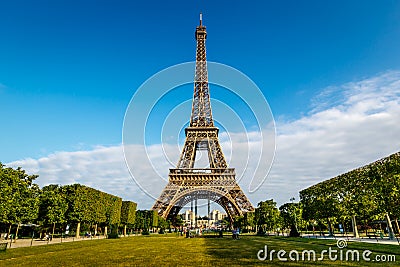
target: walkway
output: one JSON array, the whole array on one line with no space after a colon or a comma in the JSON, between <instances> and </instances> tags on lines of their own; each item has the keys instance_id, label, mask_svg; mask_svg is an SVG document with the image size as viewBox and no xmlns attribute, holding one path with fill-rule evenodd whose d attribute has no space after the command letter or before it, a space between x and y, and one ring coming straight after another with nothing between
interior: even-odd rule
<instances>
[{"instance_id":1,"label":"walkway","mask_svg":"<svg viewBox=\"0 0 400 267\"><path fill-rule=\"evenodd\" d=\"M41 240L39 239L17 239L16 242L10 242L10 240L0 240L0 242L8 242L7 250L8 249L23 247L36 246L44 245L48 245L67 242L83 241L97 239L103 239L106 237L104 236L97 236L95 237L89 238L83 237L77 238L73 237L63 238L53 238L52 241L46 241L45 239Z\"/></svg>"},{"instance_id":2,"label":"walkway","mask_svg":"<svg viewBox=\"0 0 400 267\"><path fill-rule=\"evenodd\" d=\"M387 237L382 238L376 237L378 238L369 238L367 237L355 238L352 236L344 236L346 235L341 236L339 235L334 237L309 235L302 235L303 238L307 238L326 239L343 239L354 242L358 242L373 243L383 244L400 245L400 240L399 238L392 240L391 240Z\"/></svg>"}]
</instances>

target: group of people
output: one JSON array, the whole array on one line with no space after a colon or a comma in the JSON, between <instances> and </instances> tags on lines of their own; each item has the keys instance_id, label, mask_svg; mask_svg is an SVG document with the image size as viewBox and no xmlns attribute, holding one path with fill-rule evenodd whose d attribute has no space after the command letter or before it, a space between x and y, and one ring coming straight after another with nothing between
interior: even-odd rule
<instances>
[{"instance_id":1,"label":"group of people","mask_svg":"<svg viewBox=\"0 0 400 267\"><path fill-rule=\"evenodd\" d=\"M46 241L52 241L53 236L52 235L48 233L44 233L42 237L40 238L43 239L43 237L44 237Z\"/></svg>"},{"instance_id":2,"label":"group of people","mask_svg":"<svg viewBox=\"0 0 400 267\"><path fill-rule=\"evenodd\" d=\"M85 232L85 237L89 238L93 236L92 235L90 232Z\"/></svg>"},{"instance_id":3,"label":"group of people","mask_svg":"<svg viewBox=\"0 0 400 267\"><path fill-rule=\"evenodd\" d=\"M202 230L201 228L195 229L194 234L190 231L190 229L185 228L182 235L184 234L186 237L187 238L191 238L195 236L201 236L202 234Z\"/></svg>"},{"instance_id":4,"label":"group of people","mask_svg":"<svg viewBox=\"0 0 400 267\"><path fill-rule=\"evenodd\" d=\"M189 230L191 229L186 228L182 231L180 231L180 233L181 235L186 237L187 238L191 238L195 236L200 236L202 235L202 231L201 229L197 229L195 230L195 234L191 233L193 232ZM240 229L238 228L234 228L232 231L232 238L236 240L241 238L239 238L240 233ZM223 233L222 230L219 230L220 237L223 237Z\"/></svg>"},{"instance_id":5,"label":"group of people","mask_svg":"<svg viewBox=\"0 0 400 267\"><path fill-rule=\"evenodd\" d=\"M239 228L236 228L232 230L232 238L236 240L236 239L240 239L239 238L240 231Z\"/></svg>"},{"instance_id":6,"label":"group of people","mask_svg":"<svg viewBox=\"0 0 400 267\"><path fill-rule=\"evenodd\" d=\"M9 239L7 238L13 239L13 235L12 234L8 235L6 232L3 237L5 241L6 240Z\"/></svg>"}]
</instances>

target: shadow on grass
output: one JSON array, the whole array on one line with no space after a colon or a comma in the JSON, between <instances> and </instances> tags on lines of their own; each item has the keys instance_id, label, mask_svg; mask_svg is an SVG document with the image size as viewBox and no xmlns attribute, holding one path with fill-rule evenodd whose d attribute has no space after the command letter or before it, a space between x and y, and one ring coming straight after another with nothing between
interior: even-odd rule
<instances>
[{"instance_id":1,"label":"shadow on grass","mask_svg":"<svg viewBox=\"0 0 400 267\"><path fill-rule=\"evenodd\" d=\"M218 266L252 265L275 266L319 266L323 265L334 266L380 266L400 266L400 247L395 245L371 244L355 242L348 243L347 247L343 248L342 262L340 259L340 249L337 247L336 240L320 240L301 238L275 237L242 236L240 240L234 240L231 238L225 237L221 239L205 239L206 252ZM268 256L271 250L275 250L271 261L269 257L264 261L257 259L257 254L259 250L264 250L266 245L268 249ZM382 255L394 255L396 262L383 262L377 263L374 259L377 254ZM329 250L329 246L333 250L337 250L337 260L330 260L326 253L321 261L319 259L323 250ZM307 259L307 253L304 262L301 255L303 250L312 250L316 252L316 261ZM358 250L360 253L360 260L353 259L349 256L350 261L346 261L346 250ZM288 255L291 250L296 250L300 254L299 261L291 261ZM362 259L362 252L369 249L372 253L369 257L372 261L368 262ZM287 253L282 257L287 258L287 261L282 261L278 259L277 254L278 250L283 250ZM334 251L332 256L336 255ZM264 252L260 254L263 256Z\"/></svg>"}]
</instances>

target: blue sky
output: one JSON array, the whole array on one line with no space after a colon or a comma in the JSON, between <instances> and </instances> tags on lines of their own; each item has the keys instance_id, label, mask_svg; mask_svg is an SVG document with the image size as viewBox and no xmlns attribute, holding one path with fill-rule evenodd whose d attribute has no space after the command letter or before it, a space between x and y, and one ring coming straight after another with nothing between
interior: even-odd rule
<instances>
[{"instance_id":1,"label":"blue sky","mask_svg":"<svg viewBox=\"0 0 400 267\"><path fill-rule=\"evenodd\" d=\"M0 134L0 161L5 163L18 162L23 166L23 160L37 160L59 152L87 151L99 147L120 146L124 114L129 102L138 87L151 76L167 67L196 59L194 32L201 10L208 33L207 46L207 60L227 64L243 72L257 84L268 101L278 125L287 126L314 114L317 96L325 95L327 88L336 88L323 108L327 109L337 104L332 99L344 100L340 97L349 83L357 83L378 77L385 77L388 72L400 70L400 1L148 1L0 1L0 111L2 124ZM371 154L370 158L362 158L355 166L378 156ZM383 149L379 156L390 151Z\"/></svg>"}]
</instances>

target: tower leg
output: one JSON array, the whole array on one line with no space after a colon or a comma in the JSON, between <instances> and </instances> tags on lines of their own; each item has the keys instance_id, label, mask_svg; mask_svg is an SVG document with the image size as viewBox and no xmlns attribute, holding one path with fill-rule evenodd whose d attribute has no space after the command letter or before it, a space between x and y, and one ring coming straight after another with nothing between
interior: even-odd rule
<instances>
[{"instance_id":1,"label":"tower leg","mask_svg":"<svg viewBox=\"0 0 400 267\"><path fill-rule=\"evenodd\" d=\"M195 226L197 229L197 214L198 216L197 211L197 197L195 200Z\"/></svg>"},{"instance_id":2,"label":"tower leg","mask_svg":"<svg viewBox=\"0 0 400 267\"><path fill-rule=\"evenodd\" d=\"M193 227L193 199L191 202L191 206L190 221L190 227Z\"/></svg>"},{"instance_id":3,"label":"tower leg","mask_svg":"<svg viewBox=\"0 0 400 267\"><path fill-rule=\"evenodd\" d=\"M208 221L208 228L210 228L210 201L208 198L208 211L207 215Z\"/></svg>"}]
</instances>

